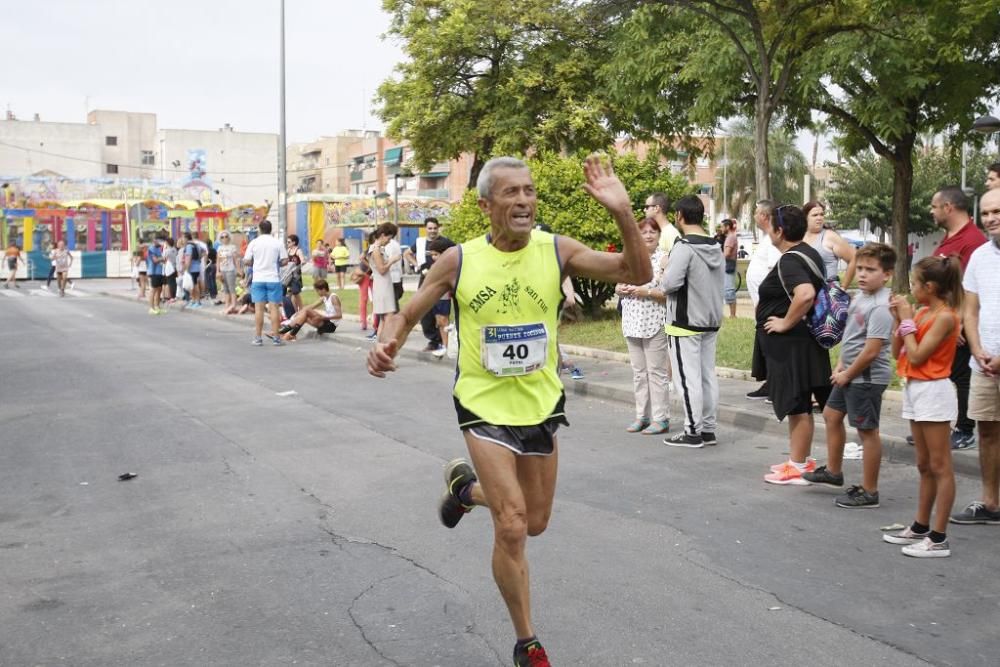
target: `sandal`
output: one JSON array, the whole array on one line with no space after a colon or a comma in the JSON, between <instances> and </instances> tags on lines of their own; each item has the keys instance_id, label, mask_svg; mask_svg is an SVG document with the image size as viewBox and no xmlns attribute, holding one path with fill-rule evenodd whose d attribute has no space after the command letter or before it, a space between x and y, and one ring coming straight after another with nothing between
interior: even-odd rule
<instances>
[{"instance_id":1,"label":"sandal","mask_svg":"<svg viewBox=\"0 0 1000 667\"><path fill-rule=\"evenodd\" d=\"M669 429L669 419L661 421L660 420L654 421L646 428L642 430L642 434L647 435L658 435L667 432Z\"/></svg>"},{"instance_id":2,"label":"sandal","mask_svg":"<svg viewBox=\"0 0 1000 667\"><path fill-rule=\"evenodd\" d=\"M649 424L649 422L645 420L638 420L638 419L626 428L626 431L630 433L637 433L643 431Z\"/></svg>"}]
</instances>

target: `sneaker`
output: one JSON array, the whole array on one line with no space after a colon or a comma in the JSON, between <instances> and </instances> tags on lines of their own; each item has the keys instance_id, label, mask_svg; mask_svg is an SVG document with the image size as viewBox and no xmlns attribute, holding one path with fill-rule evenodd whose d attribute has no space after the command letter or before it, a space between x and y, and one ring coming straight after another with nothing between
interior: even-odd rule
<instances>
[{"instance_id":1,"label":"sneaker","mask_svg":"<svg viewBox=\"0 0 1000 667\"><path fill-rule=\"evenodd\" d=\"M285 345L285 343L281 336L270 336L273 346L281 346Z\"/></svg>"},{"instance_id":2,"label":"sneaker","mask_svg":"<svg viewBox=\"0 0 1000 667\"><path fill-rule=\"evenodd\" d=\"M645 420L637 420L624 429L630 433L637 433L643 431L649 424L649 422Z\"/></svg>"},{"instance_id":3,"label":"sneaker","mask_svg":"<svg viewBox=\"0 0 1000 667\"><path fill-rule=\"evenodd\" d=\"M966 525L971 525L1000 524L1000 510L994 511L987 508L983 502L979 501L973 501L961 512L953 514L950 518L951 523Z\"/></svg>"},{"instance_id":4,"label":"sneaker","mask_svg":"<svg viewBox=\"0 0 1000 667\"><path fill-rule=\"evenodd\" d=\"M802 478L802 472L790 462L786 462L781 466L779 470L764 476L765 482L780 485L808 485L810 483Z\"/></svg>"},{"instance_id":5,"label":"sneaker","mask_svg":"<svg viewBox=\"0 0 1000 667\"><path fill-rule=\"evenodd\" d=\"M366 336L366 340L373 342L377 341L377 334L376 332L372 332L372 333Z\"/></svg>"},{"instance_id":6,"label":"sneaker","mask_svg":"<svg viewBox=\"0 0 1000 667\"><path fill-rule=\"evenodd\" d=\"M159 311L157 309L153 308L149 308L148 313L148 314L153 315L158 315L159 313Z\"/></svg>"},{"instance_id":7,"label":"sneaker","mask_svg":"<svg viewBox=\"0 0 1000 667\"><path fill-rule=\"evenodd\" d=\"M692 448L703 448L704 444L700 434L691 435L685 432L682 432L663 440L663 444L670 446Z\"/></svg>"},{"instance_id":8,"label":"sneaker","mask_svg":"<svg viewBox=\"0 0 1000 667\"><path fill-rule=\"evenodd\" d=\"M438 346L432 343L429 343L420 351L425 352L432 353L436 351L438 347Z\"/></svg>"},{"instance_id":9,"label":"sneaker","mask_svg":"<svg viewBox=\"0 0 1000 667\"><path fill-rule=\"evenodd\" d=\"M657 435L665 433L669 430L669 420L655 420L640 432L645 435Z\"/></svg>"},{"instance_id":10,"label":"sneaker","mask_svg":"<svg viewBox=\"0 0 1000 667\"><path fill-rule=\"evenodd\" d=\"M254 337L252 341L252 345L257 346L262 346L263 342L262 337L257 336L259 337Z\"/></svg>"},{"instance_id":11,"label":"sneaker","mask_svg":"<svg viewBox=\"0 0 1000 667\"><path fill-rule=\"evenodd\" d=\"M976 438L974 432L970 431L963 431L956 429L951 432L951 448L954 450L961 450L975 447L976 443Z\"/></svg>"},{"instance_id":12,"label":"sneaker","mask_svg":"<svg viewBox=\"0 0 1000 667\"><path fill-rule=\"evenodd\" d=\"M769 394L767 385L766 381L757 388L757 389L750 392L746 393L746 398L750 400L761 400L768 399Z\"/></svg>"},{"instance_id":13,"label":"sneaker","mask_svg":"<svg viewBox=\"0 0 1000 667\"><path fill-rule=\"evenodd\" d=\"M544 649L538 641L534 640L523 646L516 645L513 656L514 667L552 667L548 659Z\"/></svg>"},{"instance_id":14,"label":"sneaker","mask_svg":"<svg viewBox=\"0 0 1000 667\"><path fill-rule=\"evenodd\" d=\"M810 472L814 472L817 468L816 463L816 459L811 457L807 457L805 470L804 468L803 473ZM770 466L770 471L775 472L779 471L787 462L787 460L784 462Z\"/></svg>"},{"instance_id":15,"label":"sneaker","mask_svg":"<svg viewBox=\"0 0 1000 667\"><path fill-rule=\"evenodd\" d=\"M907 445L911 446L915 446L915 440L913 436L911 435L907 435L905 439Z\"/></svg>"},{"instance_id":16,"label":"sneaker","mask_svg":"<svg viewBox=\"0 0 1000 667\"><path fill-rule=\"evenodd\" d=\"M928 533L918 533L913 531L910 526L896 533L889 533L883 534L883 541L891 544L908 545L917 543L927 538Z\"/></svg>"},{"instance_id":17,"label":"sneaker","mask_svg":"<svg viewBox=\"0 0 1000 667\"><path fill-rule=\"evenodd\" d=\"M842 487L844 483L844 477L842 473L835 474L830 472L825 465L823 465L813 470L804 472L801 477L812 484L816 484L836 488Z\"/></svg>"},{"instance_id":18,"label":"sneaker","mask_svg":"<svg viewBox=\"0 0 1000 667\"><path fill-rule=\"evenodd\" d=\"M704 430L701 434L703 444L707 446L714 446L718 444L715 432L705 432Z\"/></svg>"},{"instance_id":19,"label":"sneaker","mask_svg":"<svg viewBox=\"0 0 1000 667\"><path fill-rule=\"evenodd\" d=\"M581 380L585 378L583 371L577 367L573 367L570 372L571 379L576 380Z\"/></svg>"},{"instance_id":20,"label":"sneaker","mask_svg":"<svg viewBox=\"0 0 1000 667\"><path fill-rule=\"evenodd\" d=\"M433 356L440 359L444 357L447 351L447 349L443 346L439 346L432 352Z\"/></svg>"},{"instance_id":21,"label":"sneaker","mask_svg":"<svg viewBox=\"0 0 1000 667\"><path fill-rule=\"evenodd\" d=\"M455 458L445 466L444 475L446 486L446 490L440 501L439 510L439 517L442 523L448 528L454 528L465 514L472 510L474 506L465 505L458 497L458 491L470 482L477 480L474 470L467 460L463 458Z\"/></svg>"},{"instance_id":22,"label":"sneaker","mask_svg":"<svg viewBox=\"0 0 1000 667\"><path fill-rule=\"evenodd\" d=\"M851 509L860 508L876 508L880 506L878 492L870 493L859 485L855 485L848 488L846 493L837 497L834 502L838 507Z\"/></svg>"},{"instance_id":23,"label":"sneaker","mask_svg":"<svg viewBox=\"0 0 1000 667\"><path fill-rule=\"evenodd\" d=\"M933 542L928 536L923 539L924 540L902 547L901 551L904 555L917 558L931 558L948 557L951 555L949 543L945 540L939 543Z\"/></svg>"}]
</instances>

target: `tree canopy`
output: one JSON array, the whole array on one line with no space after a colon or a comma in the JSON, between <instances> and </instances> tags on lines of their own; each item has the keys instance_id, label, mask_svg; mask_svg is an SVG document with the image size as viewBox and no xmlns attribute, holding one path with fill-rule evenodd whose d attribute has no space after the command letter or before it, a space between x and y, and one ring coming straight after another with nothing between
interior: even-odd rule
<instances>
[{"instance_id":1,"label":"tree canopy","mask_svg":"<svg viewBox=\"0 0 1000 667\"><path fill-rule=\"evenodd\" d=\"M593 16L585 4L568 0L531 0L484 2L477 0L383 0L383 7L392 17L389 36L401 40L407 60L397 66L397 76L384 82L377 91L378 114L387 124L387 135L411 142L417 169L427 169L436 161L456 158L465 151L476 155L469 180L471 188L485 159L494 154L523 154L530 150L592 150L607 147L613 139L603 119L594 85L596 65L607 27Z\"/></svg>"}]
</instances>

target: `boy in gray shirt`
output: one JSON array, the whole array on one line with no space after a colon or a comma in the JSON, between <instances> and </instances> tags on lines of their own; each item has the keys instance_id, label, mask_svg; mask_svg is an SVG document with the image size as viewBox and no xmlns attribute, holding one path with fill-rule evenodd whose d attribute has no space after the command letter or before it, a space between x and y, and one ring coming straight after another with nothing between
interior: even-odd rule
<instances>
[{"instance_id":1,"label":"boy in gray shirt","mask_svg":"<svg viewBox=\"0 0 1000 667\"><path fill-rule=\"evenodd\" d=\"M882 451L878 427L883 393L891 380L890 355L893 321L889 306L891 292L885 285L891 277L896 258L894 250L885 244L869 243L855 253L859 292L850 305L847 324L841 347L841 355L831 377L833 388L823 413L826 427L828 457L827 464L801 476L807 482L839 488L844 484L842 465L846 438L845 415L856 428L863 447L863 484L849 487L846 493L836 498L836 506L844 508L873 508L879 506L878 480Z\"/></svg>"}]
</instances>

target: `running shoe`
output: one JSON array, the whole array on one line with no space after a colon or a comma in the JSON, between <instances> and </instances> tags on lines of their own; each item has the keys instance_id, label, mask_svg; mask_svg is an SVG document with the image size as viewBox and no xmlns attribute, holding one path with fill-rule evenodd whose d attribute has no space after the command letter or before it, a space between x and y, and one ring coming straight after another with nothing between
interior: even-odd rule
<instances>
[{"instance_id":1,"label":"running shoe","mask_svg":"<svg viewBox=\"0 0 1000 667\"><path fill-rule=\"evenodd\" d=\"M949 557L951 554L949 544L947 540L937 543L933 542L930 537L926 537L921 541L902 547L901 551L904 555L917 558L932 558Z\"/></svg>"},{"instance_id":2,"label":"running shoe","mask_svg":"<svg viewBox=\"0 0 1000 667\"><path fill-rule=\"evenodd\" d=\"M913 436L908 434L905 438L906 444L910 446L915 446L915 441Z\"/></svg>"},{"instance_id":3,"label":"running shoe","mask_svg":"<svg viewBox=\"0 0 1000 667\"><path fill-rule=\"evenodd\" d=\"M837 488L843 487L844 482L844 477L842 473L835 474L830 472L825 465L810 471L803 472L802 477L810 483Z\"/></svg>"},{"instance_id":4,"label":"running shoe","mask_svg":"<svg viewBox=\"0 0 1000 667\"><path fill-rule=\"evenodd\" d=\"M715 432L709 432L703 431L701 434L703 444L707 446L714 446L718 444L717 438Z\"/></svg>"},{"instance_id":5,"label":"running shoe","mask_svg":"<svg viewBox=\"0 0 1000 667\"><path fill-rule=\"evenodd\" d=\"M640 420L638 419L624 429L630 433L637 433L643 431L649 424L649 422L645 420Z\"/></svg>"},{"instance_id":6,"label":"running shoe","mask_svg":"<svg viewBox=\"0 0 1000 667\"><path fill-rule=\"evenodd\" d=\"M374 342L377 341L377 334L376 332L372 332L372 333L366 336L366 340Z\"/></svg>"},{"instance_id":7,"label":"running shoe","mask_svg":"<svg viewBox=\"0 0 1000 667\"><path fill-rule=\"evenodd\" d=\"M657 435L665 433L669 430L669 420L655 420L644 429L641 432L646 435Z\"/></svg>"},{"instance_id":8,"label":"running shoe","mask_svg":"<svg viewBox=\"0 0 1000 667\"><path fill-rule=\"evenodd\" d=\"M763 400L768 398L769 394L767 385L766 381L757 388L757 389L750 392L746 393L746 398L750 400Z\"/></svg>"},{"instance_id":9,"label":"running shoe","mask_svg":"<svg viewBox=\"0 0 1000 667\"><path fill-rule=\"evenodd\" d=\"M845 494L839 496L835 499L835 503L838 507L850 509L867 508L876 508L880 507L878 491L870 493L859 485L855 485L848 488Z\"/></svg>"},{"instance_id":10,"label":"running shoe","mask_svg":"<svg viewBox=\"0 0 1000 667\"><path fill-rule=\"evenodd\" d=\"M695 448L704 448L704 443L700 434L691 435L685 432L682 432L663 440L663 444L676 447Z\"/></svg>"},{"instance_id":11,"label":"running shoe","mask_svg":"<svg viewBox=\"0 0 1000 667\"><path fill-rule=\"evenodd\" d=\"M432 343L428 343L422 350L422 352L425 352L432 353L436 350L438 346L436 344Z\"/></svg>"},{"instance_id":12,"label":"running shoe","mask_svg":"<svg viewBox=\"0 0 1000 667\"><path fill-rule=\"evenodd\" d=\"M444 357L447 351L447 350L444 346L440 346L432 351L433 356L440 359Z\"/></svg>"},{"instance_id":13,"label":"running shoe","mask_svg":"<svg viewBox=\"0 0 1000 667\"><path fill-rule=\"evenodd\" d=\"M917 543L927 538L928 533L918 533L913 531L911 527L907 527L902 530L895 533L887 533L883 534L883 541L891 544L908 545Z\"/></svg>"},{"instance_id":14,"label":"running shoe","mask_svg":"<svg viewBox=\"0 0 1000 667\"><path fill-rule=\"evenodd\" d=\"M779 470L766 475L764 477L765 482L772 484L783 485L809 485L809 482L802 478L802 472L790 462L786 462Z\"/></svg>"},{"instance_id":15,"label":"running shoe","mask_svg":"<svg viewBox=\"0 0 1000 667\"><path fill-rule=\"evenodd\" d=\"M957 524L971 525L1000 524L1000 510L994 511L987 508L983 502L979 501L972 501L963 511L953 514L950 518L950 522Z\"/></svg>"},{"instance_id":16,"label":"running shoe","mask_svg":"<svg viewBox=\"0 0 1000 667\"><path fill-rule=\"evenodd\" d=\"M974 432L955 429L951 434L951 448L954 450L961 450L975 447L976 443L976 438Z\"/></svg>"},{"instance_id":17,"label":"running shoe","mask_svg":"<svg viewBox=\"0 0 1000 667\"><path fill-rule=\"evenodd\" d=\"M281 336L270 336L273 346L281 346L285 345L285 343Z\"/></svg>"},{"instance_id":18,"label":"running shoe","mask_svg":"<svg viewBox=\"0 0 1000 667\"><path fill-rule=\"evenodd\" d=\"M151 308L148 310L148 314L153 315L158 315L159 313L159 311L153 308Z\"/></svg>"},{"instance_id":19,"label":"running shoe","mask_svg":"<svg viewBox=\"0 0 1000 667\"><path fill-rule=\"evenodd\" d=\"M523 646L515 645L513 656L514 667L552 667L548 659L545 650L536 639Z\"/></svg>"},{"instance_id":20,"label":"running shoe","mask_svg":"<svg viewBox=\"0 0 1000 667\"><path fill-rule=\"evenodd\" d=\"M855 442L846 442L843 452L843 460L863 460L863 446Z\"/></svg>"},{"instance_id":21,"label":"running shoe","mask_svg":"<svg viewBox=\"0 0 1000 667\"><path fill-rule=\"evenodd\" d=\"M582 380L585 376L582 370L577 367L573 367L570 372L571 379L576 380Z\"/></svg>"},{"instance_id":22,"label":"running shoe","mask_svg":"<svg viewBox=\"0 0 1000 667\"><path fill-rule=\"evenodd\" d=\"M263 345L263 342L262 337L253 337L252 344L254 346L258 346L258 347Z\"/></svg>"},{"instance_id":23,"label":"running shoe","mask_svg":"<svg viewBox=\"0 0 1000 667\"><path fill-rule=\"evenodd\" d=\"M454 528L465 514L473 509L474 505L465 505L458 497L458 492L469 483L477 481L474 470L467 460L463 458L455 458L445 466L444 475L446 486L446 490L440 501L439 510L439 517L442 523L448 528Z\"/></svg>"},{"instance_id":24,"label":"running shoe","mask_svg":"<svg viewBox=\"0 0 1000 667\"><path fill-rule=\"evenodd\" d=\"M816 464L816 459L811 457L807 457L806 463L806 467L803 471L803 473L808 472L812 472L817 469ZM773 465L769 468L771 472L776 472L780 470L787 462L787 461L777 464Z\"/></svg>"}]
</instances>

